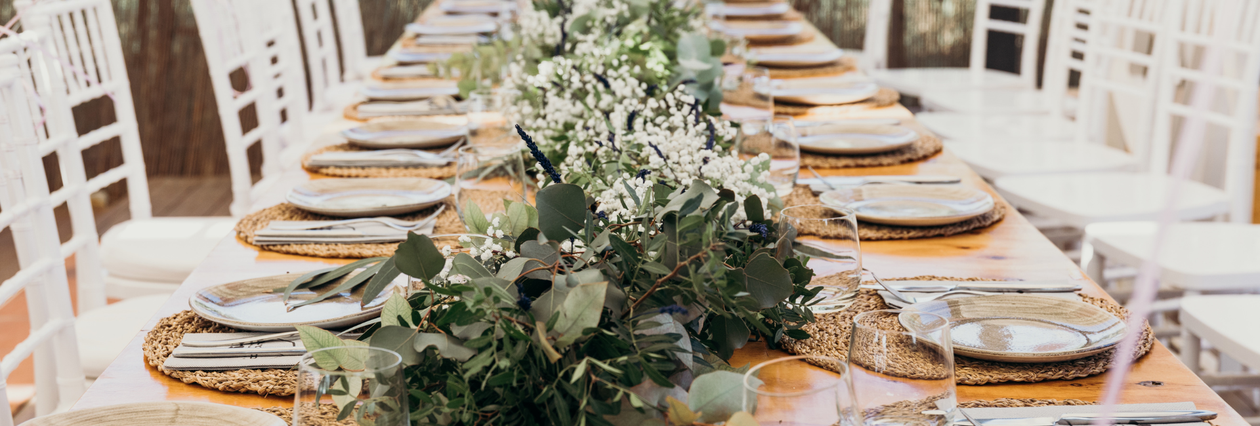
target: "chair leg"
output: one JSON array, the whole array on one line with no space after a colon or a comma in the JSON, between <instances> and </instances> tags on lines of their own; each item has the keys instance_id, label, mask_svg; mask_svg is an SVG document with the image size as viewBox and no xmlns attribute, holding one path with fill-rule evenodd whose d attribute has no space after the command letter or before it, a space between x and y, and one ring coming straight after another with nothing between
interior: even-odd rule
<instances>
[{"instance_id":1,"label":"chair leg","mask_svg":"<svg viewBox=\"0 0 1260 426\"><path fill-rule=\"evenodd\" d=\"M10 408L7 396L7 386L5 380L0 380L0 426L13 426L13 414Z\"/></svg>"},{"instance_id":2,"label":"chair leg","mask_svg":"<svg viewBox=\"0 0 1260 426\"><path fill-rule=\"evenodd\" d=\"M1201 346L1199 338L1187 329L1183 327L1182 332L1181 352L1180 356L1183 362L1190 370L1196 374L1200 374L1200 356Z\"/></svg>"}]
</instances>

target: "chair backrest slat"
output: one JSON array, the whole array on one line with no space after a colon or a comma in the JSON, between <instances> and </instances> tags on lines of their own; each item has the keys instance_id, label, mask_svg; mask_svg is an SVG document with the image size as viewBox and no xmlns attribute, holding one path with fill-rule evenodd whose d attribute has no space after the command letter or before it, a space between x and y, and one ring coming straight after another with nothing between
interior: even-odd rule
<instances>
[{"instance_id":1,"label":"chair backrest slat","mask_svg":"<svg viewBox=\"0 0 1260 426\"><path fill-rule=\"evenodd\" d=\"M990 31L1016 35L1021 37L1019 76L1030 87L1034 87L1037 71L1038 47L1040 40L1042 19L1045 7L1045 0L977 0L976 5L969 67L974 72L982 72L987 66L988 39ZM991 15L995 7L1016 9L1023 18L1023 22L994 19Z\"/></svg>"}]
</instances>

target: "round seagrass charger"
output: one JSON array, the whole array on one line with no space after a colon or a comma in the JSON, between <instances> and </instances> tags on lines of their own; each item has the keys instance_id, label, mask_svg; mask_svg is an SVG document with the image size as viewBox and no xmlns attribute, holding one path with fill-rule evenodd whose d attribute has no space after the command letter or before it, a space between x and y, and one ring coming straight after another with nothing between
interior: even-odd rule
<instances>
[{"instance_id":1,"label":"round seagrass charger","mask_svg":"<svg viewBox=\"0 0 1260 426\"><path fill-rule=\"evenodd\" d=\"M836 76L852 72L857 70L855 59L850 57L843 57L834 61L817 65L798 67L767 66L752 64L755 66L762 66L768 69L771 79L783 79Z\"/></svg>"},{"instance_id":2,"label":"round seagrass charger","mask_svg":"<svg viewBox=\"0 0 1260 426\"><path fill-rule=\"evenodd\" d=\"M935 135L921 128L915 128L920 133L920 138L908 146L900 149L881 153L858 155L831 155L808 152L801 152L801 165L806 167L825 168L844 168L889 166L918 161L930 158L940 153L944 147L943 142Z\"/></svg>"},{"instance_id":3,"label":"round seagrass charger","mask_svg":"<svg viewBox=\"0 0 1260 426\"><path fill-rule=\"evenodd\" d=\"M960 222L949 224L933 226L902 226L878 224L859 221L858 226L858 241L893 240L941 237L960 234L988 227L1000 221L1004 218L1007 208L1004 203L997 202L992 210L979 216ZM797 185L791 194L783 198L784 206L791 206L820 204L819 198L814 194L808 185ZM839 237L840 235L826 229L814 229L808 226L803 226L798 231L804 235L812 235L822 237Z\"/></svg>"},{"instance_id":4,"label":"round seagrass charger","mask_svg":"<svg viewBox=\"0 0 1260 426\"><path fill-rule=\"evenodd\" d=\"M957 384L976 385L1010 382L1039 382L1049 380L1066 380L1096 375L1105 372L1112 364L1117 349L1113 348L1101 353L1080 359L1059 362L1027 364L986 361L955 355L955 376ZM889 308L875 290L860 290L853 305L843 311L816 315L816 321L802 327L812 337L804 340L787 339L782 346L789 352L800 355L818 355L845 359L848 354L853 316L859 313ZM1105 299L1083 295L1079 295L1082 301L1098 307L1123 320L1127 320L1129 312L1119 304ZM940 366L907 364L911 366L899 371L885 371L886 375L914 378L930 377ZM1144 356L1153 346L1154 336L1149 326L1144 326L1134 359ZM929 280L984 281L984 279L920 276L893 280ZM900 324L894 320L879 324L882 328L900 331ZM823 277L818 280L828 280L832 277Z\"/></svg>"}]
</instances>

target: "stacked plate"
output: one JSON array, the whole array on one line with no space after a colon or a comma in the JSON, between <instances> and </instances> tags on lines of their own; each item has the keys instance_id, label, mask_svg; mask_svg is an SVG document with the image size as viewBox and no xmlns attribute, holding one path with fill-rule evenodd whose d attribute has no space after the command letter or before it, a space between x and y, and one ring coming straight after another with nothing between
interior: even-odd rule
<instances>
[{"instance_id":1,"label":"stacked plate","mask_svg":"<svg viewBox=\"0 0 1260 426\"><path fill-rule=\"evenodd\" d=\"M839 60L843 55L842 50L826 44L818 44L810 43L799 45L752 48L749 52L750 59L759 65L775 67L804 67L821 65Z\"/></svg>"},{"instance_id":2,"label":"stacked plate","mask_svg":"<svg viewBox=\"0 0 1260 426\"><path fill-rule=\"evenodd\" d=\"M835 105L859 102L870 98L880 91L878 85L874 82L868 79L856 77L824 77L820 78L810 78L775 80L771 92L775 100L808 105Z\"/></svg>"},{"instance_id":3,"label":"stacked plate","mask_svg":"<svg viewBox=\"0 0 1260 426\"><path fill-rule=\"evenodd\" d=\"M737 4L727 3L710 3L706 5L706 12L712 16L741 17L759 17L781 15L790 11L792 6L785 2L778 2L776 3L741 3Z\"/></svg>"},{"instance_id":4,"label":"stacked plate","mask_svg":"<svg viewBox=\"0 0 1260 426\"><path fill-rule=\"evenodd\" d=\"M1039 295L992 295L941 300L910 305L907 310L928 312L942 316L952 324L950 331L955 354L986 360L1019 363L1059 362L1091 356L1110 349L1121 341L1126 333L1126 325L1117 317L1093 305L1082 302L1076 298L1063 298ZM921 317L908 311L899 317L900 322L908 328L914 329Z\"/></svg>"},{"instance_id":5,"label":"stacked plate","mask_svg":"<svg viewBox=\"0 0 1260 426\"><path fill-rule=\"evenodd\" d=\"M512 1L494 0L447 0L440 3L439 7L444 12L450 14L478 14L499 13L506 10L513 11L518 8L517 3Z\"/></svg>"},{"instance_id":6,"label":"stacked plate","mask_svg":"<svg viewBox=\"0 0 1260 426\"><path fill-rule=\"evenodd\" d=\"M804 31L804 24L794 21L771 21L750 20L746 21L728 21L711 23L709 27L732 36L745 38L751 42L773 42L785 40L797 35Z\"/></svg>"},{"instance_id":7,"label":"stacked plate","mask_svg":"<svg viewBox=\"0 0 1260 426\"><path fill-rule=\"evenodd\" d=\"M361 95L372 100L401 101L424 99L437 96L452 96L460 94L455 81L443 79L417 79L392 82L385 82L374 80L366 80L360 90Z\"/></svg>"},{"instance_id":8,"label":"stacked plate","mask_svg":"<svg viewBox=\"0 0 1260 426\"><path fill-rule=\"evenodd\" d=\"M857 155L878 153L902 149L919 140L920 136L917 132L905 126L881 124L847 123L837 123L799 127L800 135L798 142L802 150L824 154Z\"/></svg>"},{"instance_id":9,"label":"stacked plate","mask_svg":"<svg viewBox=\"0 0 1260 426\"><path fill-rule=\"evenodd\" d=\"M412 23L405 26L406 31L420 35L473 35L481 33L490 33L498 30L498 24L490 17L483 15L462 15L455 17L434 18L428 20L424 23Z\"/></svg>"},{"instance_id":10,"label":"stacked plate","mask_svg":"<svg viewBox=\"0 0 1260 426\"><path fill-rule=\"evenodd\" d=\"M352 144L363 148L376 149L419 148L431 148L449 145L467 136L469 131L467 124L456 124L450 120L428 119L411 119L407 120L383 120L370 122L360 126L344 130L340 133Z\"/></svg>"},{"instance_id":11,"label":"stacked plate","mask_svg":"<svg viewBox=\"0 0 1260 426\"><path fill-rule=\"evenodd\" d=\"M218 285L200 290L189 301L190 307L198 316L223 325L244 330L272 332L293 331L296 325L308 325L323 328L342 328L361 323L378 315L392 291L383 291L373 300L362 306L362 292L366 286L360 285L352 291L344 292L321 301L290 310L287 306L315 298L318 293L312 290L295 290L286 304L283 293L274 290L284 288L304 274L294 273L250 279ZM316 290L332 289L337 282ZM352 273L340 280L350 279L356 273ZM404 278L393 285L403 285Z\"/></svg>"},{"instance_id":12,"label":"stacked plate","mask_svg":"<svg viewBox=\"0 0 1260 426\"><path fill-rule=\"evenodd\" d=\"M960 222L982 215L992 210L996 204L989 193L972 188L954 185L876 184L824 192L818 197L823 204L851 209L856 213L859 221L882 224L905 226L937 226Z\"/></svg>"},{"instance_id":13,"label":"stacked plate","mask_svg":"<svg viewBox=\"0 0 1260 426\"><path fill-rule=\"evenodd\" d=\"M304 182L294 187L286 196L286 200L300 209L323 215L342 217L365 217L398 215L418 211L440 203L453 192L451 185L443 181L424 178L376 178L368 179L344 178L342 179L320 179Z\"/></svg>"}]
</instances>

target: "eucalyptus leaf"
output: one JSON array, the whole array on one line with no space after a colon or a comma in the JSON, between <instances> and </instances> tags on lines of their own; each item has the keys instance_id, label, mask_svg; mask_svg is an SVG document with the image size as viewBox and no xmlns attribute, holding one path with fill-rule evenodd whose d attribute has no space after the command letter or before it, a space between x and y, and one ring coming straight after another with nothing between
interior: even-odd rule
<instances>
[{"instance_id":1,"label":"eucalyptus leaf","mask_svg":"<svg viewBox=\"0 0 1260 426\"><path fill-rule=\"evenodd\" d=\"M398 294L392 294L383 305L381 315L381 324L384 326L395 326L414 327L415 325L410 323L411 314L413 311L406 298ZM400 318L405 322L399 322Z\"/></svg>"},{"instance_id":2,"label":"eucalyptus leaf","mask_svg":"<svg viewBox=\"0 0 1260 426\"><path fill-rule=\"evenodd\" d=\"M549 240L564 240L583 229L587 210L583 191L580 187L570 184L554 184L542 189L536 194L536 204L538 212L539 229Z\"/></svg>"},{"instance_id":3,"label":"eucalyptus leaf","mask_svg":"<svg viewBox=\"0 0 1260 426\"><path fill-rule=\"evenodd\" d=\"M541 233L536 227L536 222L534 227L527 228L518 235L513 248L517 253L521 253L522 246L525 242L534 241L538 238Z\"/></svg>"},{"instance_id":4,"label":"eucalyptus leaf","mask_svg":"<svg viewBox=\"0 0 1260 426\"><path fill-rule=\"evenodd\" d=\"M383 261L380 265L379 269L368 282L361 297L361 308L365 308L371 303L376 300L377 296L391 284L402 272L397 268L395 259L392 257Z\"/></svg>"},{"instance_id":5,"label":"eucalyptus leaf","mask_svg":"<svg viewBox=\"0 0 1260 426\"><path fill-rule=\"evenodd\" d=\"M329 298L340 295L344 292L350 292L356 287L378 273L384 262L383 260L371 266L356 274L347 276L342 282L337 284L333 289L322 292L312 298L289 306L290 310L296 309L300 307L320 302Z\"/></svg>"},{"instance_id":6,"label":"eucalyptus leaf","mask_svg":"<svg viewBox=\"0 0 1260 426\"><path fill-rule=\"evenodd\" d=\"M537 226L537 212L534 208L523 202L514 202L507 207L506 212L510 226L508 230L509 235L518 236L527 229Z\"/></svg>"},{"instance_id":7,"label":"eucalyptus leaf","mask_svg":"<svg viewBox=\"0 0 1260 426\"><path fill-rule=\"evenodd\" d=\"M339 267L319 270L310 272L291 282L285 290L285 301L287 302L290 297L292 291L298 288L315 288L341 278L353 271L384 259L381 257L374 257L372 258L362 259ZM305 280L312 276L320 275L309 282Z\"/></svg>"},{"instance_id":8,"label":"eucalyptus leaf","mask_svg":"<svg viewBox=\"0 0 1260 426\"><path fill-rule=\"evenodd\" d=\"M746 290L757 303L757 309L766 309L777 305L792 295L793 285L790 273L773 257L766 253L761 253L753 257L744 269L744 273L746 277Z\"/></svg>"},{"instance_id":9,"label":"eucalyptus leaf","mask_svg":"<svg viewBox=\"0 0 1260 426\"><path fill-rule=\"evenodd\" d=\"M416 331L407 327L388 325L382 327L374 332L368 342L371 347L387 349L396 352L401 356L403 364L407 366L418 365L422 359L419 352L415 348L415 344L414 340L417 335Z\"/></svg>"},{"instance_id":10,"label":"eucalyptus leaf","mask_svg":"<svg viewBox=\"0 0 1260 426\"><path fill-rule=\"evenodd\" d=\"M559 261L561 255L559 249L552 243L540 243L536 241L527 241L521 244L520 251L520 255L524 257L534 258L546 265L552 265Z\"/></svg>"},{"instance_id":11,"label":"eucalyptus leaf","mask_svg":"<svg viewBox=\"0 0 1260 426\"><path fill-rule=\"evenodd\" d=\"M441 357L451 359L462 362L466 361L478 352L463 345L464 342L458 339L447 335L436 333L417 333L414 339L414 347L417 352L422 352L429 347L434 347L438 352Z\"/></svg>"},{"instance_id":12,"label":"eucalyptus leaf","mask_svg":"<svg viewBox=\"0 0 1260 426\"><path fill-rule=\"evenodd\" d=\"M406 241L401 243L394 256L395 266L403 273L427 283L445 268L445 258L437 248L431 239L427 236L409 232Z\"/></svg>"},{"instance_id":13,"label":"eucalyptus leaf","mask_svg":"<svg viewBox=\"0 0 1260 426\"><path fill-rule=\"evenodd\" d=\"M727 371L718 370L696 377L688 392L688 405L691 410L701 413L699 421L707 423L715 423L725 420L735 413L743 410L744 391L745 387L743 374ZM748 377L748 386L755 388L761 385L762 381L755 377Z\"/></svg>"},{"instance_id":14,"label":"eucalyptus leaf","mask_svg":"<svg viewBox=\"0 0 1260 426\"><path fill-rule=\"evenodd\" d=\"M340 366L343 359L347 356L346 349L340 347L345 346L340 338L328 331L316 327L304 325L295 325L300 337L306 350L311 353L314 361L323 370L337 370ZM335 348L325 351L318 351L326 348Z\"/></svg>"},{"instance_id":15,"label":"eucalyptus leaf","mask_svg":"<svg viewBox=\"0 0 1260 426\"><path fill-rule=\"evenodd\" d=\"M751 332L743 320L737 317L731 316L715 315L710 322L710 328L712 331L714 343L716 346L717 355L723 359L729 359L735 350L741 348L746 345Z\"/></svg>"},{"instance_id":16,"label":"eucalyptus leaf","mask_svg":"<svg viewBox=\"0 0 1260 426\"><path fill-rule=\"evenodd\" d=\"M462 216L464 220L465 227L469 233L478 234L485 234L490 225L489 222L477 203L470 199L465 204Z\"/></svg>"},{"instance_id":17,"label":"eucalyptus leaf","mask_svg":"<svg viewBox=\"0 0 1260 426\"><path fill-rule=\"evenodd\" d=\"M562 348L566 347L581 337L583 330L597 326L602 311L608 283L604 282L598 282L579 285L571 290L556 314L560 316L554 331L560 333L555 346Z\"/></svg>"},{"instance_id":18,"label":"eucalyptus leaf","mask_svg":"<svg viewBox=\"0 0 1260 426\"><path fill-rule=\"evenodd\" d=\"M479 261L466 253L457 253L453 260L450 273L468 276L472 279L494 276Z\"/></svg>"}]
</instances>

